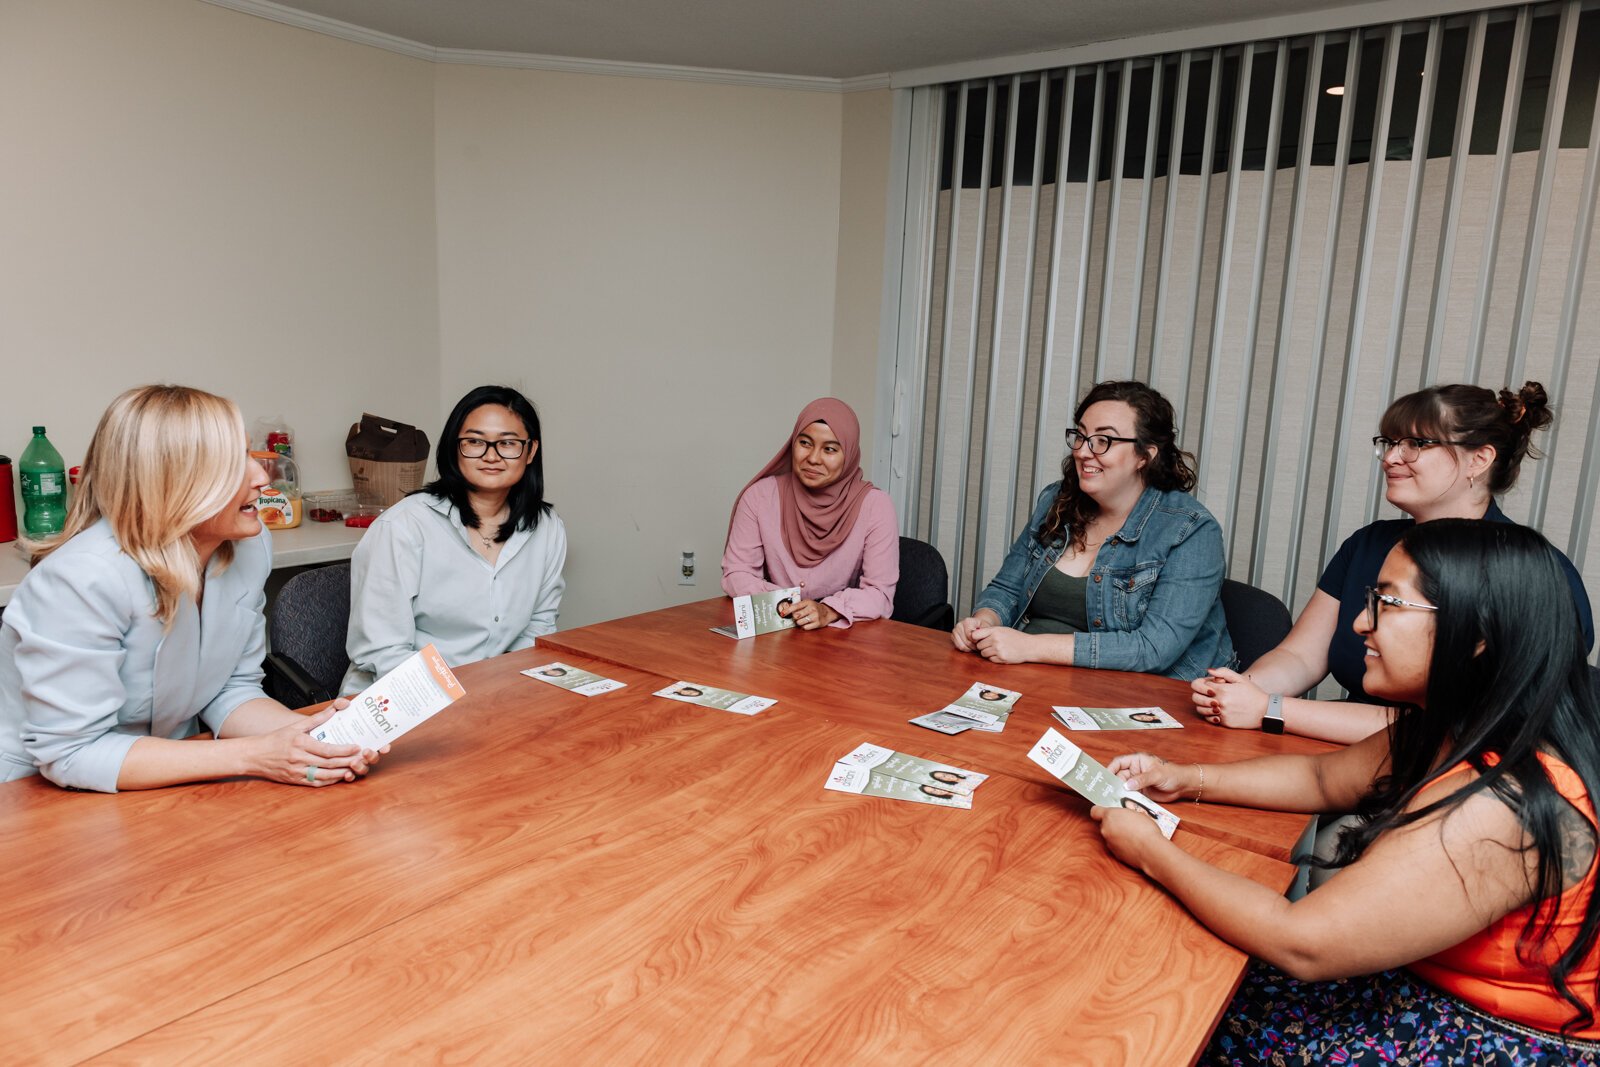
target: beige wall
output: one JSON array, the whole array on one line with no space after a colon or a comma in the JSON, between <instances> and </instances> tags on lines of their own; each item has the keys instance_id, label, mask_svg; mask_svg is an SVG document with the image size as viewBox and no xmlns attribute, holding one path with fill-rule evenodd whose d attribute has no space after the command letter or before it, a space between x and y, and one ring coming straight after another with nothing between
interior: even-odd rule
<instances>
[{"instance_id":1,"label":"beige wall","mask_svg":"<svg viewBox=\"0 0 1600 1067\"><path fill-rule=\"evenodd\" d=\"M861 418L864 468L871 472L878 368L877 359L881 316L892 99L889 89L847 94L843 98L838 260L834 317L832 379L834 394L851 403Z\"/></svg>"},{"instance_id":2,"label":"beige wall","mask_svg":"<svg viewBox=\"0 0 1600 1067\"><path fill-rule=\"evenodd\" d=\"M837 95L463 66L436 68L442 399L446 404L477 383L499 381L522 387L541 408L549 493L572 534L563 627L719 594L719 560L731 504L740 487L783 442L800 405L829 391L839 207L841 97ZM675 583L679 552L696 551L699 582L690 588Z\"/></svg>"},{"instance_id":3,"label":"beige wall","mask_svg":"<svg viewBox=\"0 0 1600 1067\"><path fill-rule=\"evenodd\" d=\"M835 393L858 407L870 443L888 150L888 91L848 95L425 63L189 0L0 0L0 354L0 452L17 456L33 423L44 422L69 464L79 460L100 410L123 387L159 379L195 384L238 399L248 418L281 412L296 428L308 488L348 486L342 434L363 409L419 423L434 437L452 402L470 386L495 380L523 387L542 409L549 489L573 537L563 627L716 594L727 515L738 489L781 444L801 403ZM698 584L676 585L678 553L697 552Z\"/></svg>"},{"instance_id":4,"label":"beige wall","mask_svg":"<svg viewBox=\"0 0 1600 1067\"><path fill-rule=\"evenodd\" d=\"M0 5L0 172L0 451L17 458L33 423L44 423L69 465L80 460L94 423L110 398L128 386L161 379L200 386L235 398L249 418L281 412L295 428L309 485L349 485L341 448L344 432L364 408L430 423L437 417L437 312L433 231L432 65L186 0L5 0Z\"/></svg>"}]
</instances>

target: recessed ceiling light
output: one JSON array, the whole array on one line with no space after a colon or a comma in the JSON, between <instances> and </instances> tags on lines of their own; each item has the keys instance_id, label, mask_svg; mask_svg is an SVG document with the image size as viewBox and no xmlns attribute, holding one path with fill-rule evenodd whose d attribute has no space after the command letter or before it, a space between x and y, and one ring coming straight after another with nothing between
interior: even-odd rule
<instances>
[{"instance_id":1,"label":"recessed ceiling light","mask_svg":"<svg viewBox=\"0 0 1600 1067\"><path fill-rule=\"evenodd\" d=\"M1345 87L1341 85L1329 86L1325 91L1327 95L1336 96L1343 96L1345 92Z\"/></svg>"}]
</instances>

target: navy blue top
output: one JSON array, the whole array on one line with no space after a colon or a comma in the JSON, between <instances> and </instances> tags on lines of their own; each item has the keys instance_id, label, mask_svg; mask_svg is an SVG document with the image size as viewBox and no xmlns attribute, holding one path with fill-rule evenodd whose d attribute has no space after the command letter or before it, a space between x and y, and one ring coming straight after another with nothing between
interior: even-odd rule
<instances>
[{"instance_id":1,"label":"navy blue top","mask_svg":"<svg viewBox=\"0 0 1600 1067\"><path fill-rule=\"evenodd\" d=\"M1340 601L1338 620L1328 653L1330 675L1349 692L1349 700L1365 703L1383 703L1366 695L1363 688L1365 653L1363 639L1352 629L1355 618L1365 607L1365 587L1375 586L1384 558L1415 521L1410 518L1376 521L1352 534L1341 546L1321 576L1317 587ZM1581 576L1565 554L1556 551L1574 595L1587 649L1593 648L1594 630L1591 605ZM1484 520L1498 522L1512 522L1492 500Z\"/></svg>"}]
</instances>

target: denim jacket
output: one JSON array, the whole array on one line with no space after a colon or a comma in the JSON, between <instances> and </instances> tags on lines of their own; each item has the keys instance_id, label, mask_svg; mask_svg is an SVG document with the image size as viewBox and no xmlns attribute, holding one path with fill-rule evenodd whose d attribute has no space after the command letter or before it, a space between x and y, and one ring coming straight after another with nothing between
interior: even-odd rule
<instances>
[{"instance_id":1,"label":"denim jacket","mask_svg":"<svg viewBox=\"0 0 1600 1067\"><path fill-rule=\"evenodd\" d=\"M1199 678L1210 667L1231 665L1235 658L1219 597L1226 564L1220 527L1211 514L1189 493L1146 488L1122 527L1101 546L1088 576L1086 613L1091 629L1075 636L1074 666L1162 674L1181 679ZM978 597L973 609L990 608L1006 626L1021 626L1035 591L1066 548L1064 539L1045 547L1035 538L1059 490L1059 481L1042 491L1028 524L1009 551L997 575Z\"/></svg>"}]
</instances>

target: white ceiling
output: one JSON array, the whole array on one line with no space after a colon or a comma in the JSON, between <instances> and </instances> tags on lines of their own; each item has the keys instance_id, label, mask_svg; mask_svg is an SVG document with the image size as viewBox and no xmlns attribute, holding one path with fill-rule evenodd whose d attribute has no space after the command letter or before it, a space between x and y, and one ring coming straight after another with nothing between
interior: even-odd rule
<instances>
[{"instance_id":1,"label":"white ceiling","mask_svg":"<svg viewBox=\"0 0 1600 1067\"><path fill-rule=\"evenodd\" d=\"M1341 0L991 0L982 4L971 0L280 0L280 5L442 49L463 49L844 79L1042 51L1147 34L1342 7Z\"/></svg>"}]
</instances>

